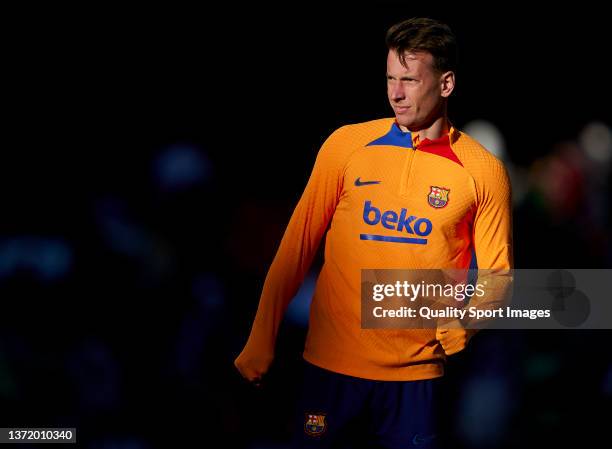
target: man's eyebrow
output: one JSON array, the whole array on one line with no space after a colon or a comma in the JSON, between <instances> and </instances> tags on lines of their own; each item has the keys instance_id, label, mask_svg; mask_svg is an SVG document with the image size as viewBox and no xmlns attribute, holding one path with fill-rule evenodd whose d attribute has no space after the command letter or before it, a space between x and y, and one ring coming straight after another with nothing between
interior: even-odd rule
<instances>
[{"instance_id":1,"label":"man's eyebrow","mask_svg":"<svg viewBox=\"0 0 612 449\"><path fill-rule=\"evenodd\" d=\"M404 74L399 76L399 79L404 80L409 79L413 79L417 76L413 74ZM392 75L388 73L386 74L387 78L398 78L398 76L396 76Z\"/></svg>"}]
</instances>

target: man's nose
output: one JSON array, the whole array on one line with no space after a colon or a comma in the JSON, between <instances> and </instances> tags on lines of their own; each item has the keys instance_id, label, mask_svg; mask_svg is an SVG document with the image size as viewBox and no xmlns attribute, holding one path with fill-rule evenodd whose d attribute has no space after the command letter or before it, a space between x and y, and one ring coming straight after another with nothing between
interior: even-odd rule
<instances>
[{"instance_id":1,"label":"man's nose","mask_svg":"<svg viewBox=\"0 0 612 449\"><path fill-rule=\"evenodd\" d=\"M391 94L391 96L392 100L396 101L400 101L404 99L405 95L403 90L400 84L398 83L392 87Z\"/></svg>"}]
</instances>

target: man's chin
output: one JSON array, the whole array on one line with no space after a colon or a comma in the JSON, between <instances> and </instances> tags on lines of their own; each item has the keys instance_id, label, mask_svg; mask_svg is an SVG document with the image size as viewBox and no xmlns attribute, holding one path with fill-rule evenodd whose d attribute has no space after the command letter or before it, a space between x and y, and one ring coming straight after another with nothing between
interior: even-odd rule
<instances>
[{"instance_id":1,"label":"man's chin","mask_svg":"<svg viewBox=\"0 0 612 449\"><path fill-rule=\"evenodd\" d=\"M408 120L404 117L397 115L396 116L396 121L398 125L402 128L402 130L406 131L410 129L415 125L413 121L412 120Z\"/></svg>"}]
</instances>

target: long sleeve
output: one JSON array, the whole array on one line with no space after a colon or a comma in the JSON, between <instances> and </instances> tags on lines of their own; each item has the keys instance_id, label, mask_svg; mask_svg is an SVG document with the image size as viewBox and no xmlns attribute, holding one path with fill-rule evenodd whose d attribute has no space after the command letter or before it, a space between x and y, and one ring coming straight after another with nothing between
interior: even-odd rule
<instances>
[{"instance_id":1,"label":"long sleeve","mask_svg":"<svg viewBox=\"0 0 612 449\"><path fill-rule=\"evenodd\" d=\"M475 186L478 204L473 227L473 239L478 268L478 283L484 285L485 294L481 297L473 296L469 305L482 309L493 309L505 305L510 298L512 283L513 256L511 186L506 170L500 161L492 157L482 165L475 178Z\"/></svg>"},{"instance_id":2,"label":"long sleeve","mask_svg":"<svg viewBox=\"0 0 612 449\"><path fill-rule=\"evenodd\" d=\"M240 357L251 364L268 363L273 359L276 338L282 318L289 303L296 293L309 269L322 238L333 215L342 190L344 166L346 162L348 151L342 137L346 126L335 131L324 143L319 151L308 183L292 215L274 259L267 274L260 299L258 308L248 341Z\"/></svg>"}]
</instances>

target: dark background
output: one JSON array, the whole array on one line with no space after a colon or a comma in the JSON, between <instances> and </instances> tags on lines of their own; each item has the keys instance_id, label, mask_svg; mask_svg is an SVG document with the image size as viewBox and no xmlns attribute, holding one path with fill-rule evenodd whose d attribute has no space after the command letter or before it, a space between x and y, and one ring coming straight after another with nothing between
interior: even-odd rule
<instances>
[{"instance_id":1,"label":"dark background","mask_svg":"<svg viewBox=\"0 0 612 449\"><path fill-rule=\"evenodd\" d=\"M460 129L477 118L492 122L503 135L515 190L515 264L517 268L610 268L612 257L610 210L610 143L604 146L604 159L589 158L583 134L586 126L599 121L599 142L610 134L607 14L585 5L563 12L535 14L527 9L498 6L427 9L408 2L332 5L293 2L278 6L223 4L198 9L86 10L34 10L6 13L3 59L0 246L0 427L78 427L79 447L96 448L210 447L217 436L229 447L287 448L305 330L303 306L284 323L279 340L278 356L264 388L256 392L242 381L232 365L248 336L264 277L323 140L340 125L390 116L385 93L385 31L393 23L412 16L428 16L446 21L458 36L460 64L449 116ZM467 351L450 359L447 378L446 436L457 447L521 447L539 444L589 444L606 438L612 402L611 331L570 331L492 331L476 336Z\"/></svg>"}]
</instances>

